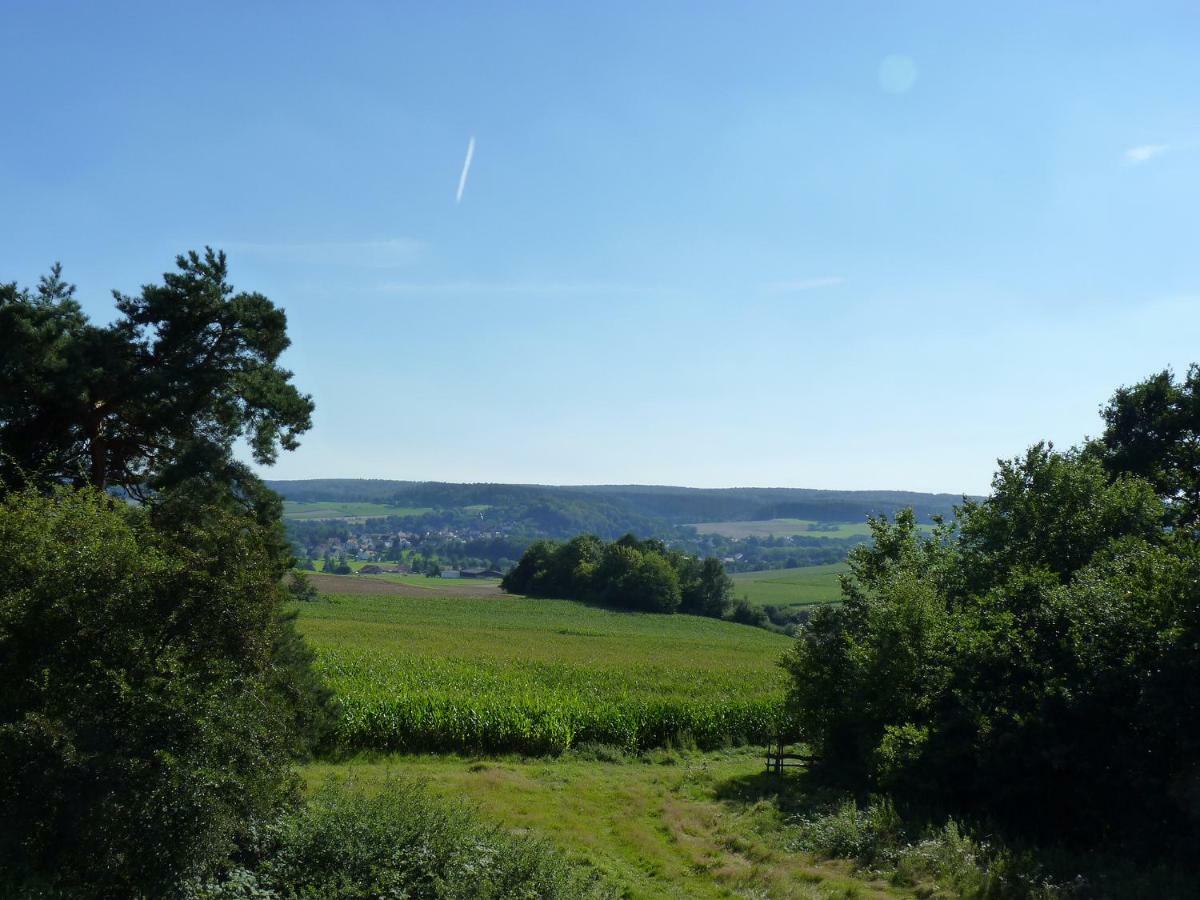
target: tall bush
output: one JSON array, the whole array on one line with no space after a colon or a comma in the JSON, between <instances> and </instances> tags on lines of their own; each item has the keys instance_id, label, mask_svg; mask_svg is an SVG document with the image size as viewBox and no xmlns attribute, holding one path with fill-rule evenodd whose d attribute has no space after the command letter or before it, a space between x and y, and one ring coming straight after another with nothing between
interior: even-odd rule
<instances>
[{"instance_id":1,"label":"tall bush","mask_svg":"<svg viewBox=\"0 0 1200 900\"><path fill-rule=\"evenodd\" d=\"M504 590L525 595L594 601L610 606L659 613L683 612L720 618L729 606L732 583L718 559L709 558L702 561L667 548L663 542L653 539L640 540L630 534L608 544L593 535L580 535L563 544L542 540L533 543L500 584Z\"/></svg>"},{"instance_id":2,"label":"tall bush","mask_svg":"<svg viewBox=\"0 0 1200 900\"><path fill-rule=\"evenodd\" d=\"M160 896L179 880L206 872L226 859L254 827L289 805L294 787L287 766L293 717L277 697L275 654L279 640L281 589L269 545L248 519L213 506L182 522L152 524L149 511L129 506L95 490L62 490L48 496L16 492L0 501L0 821L0 867L10 887L40 883L75 897Z\"/></svg>"},{"instance_id":3,"label":"tall bush","mask_svg":"<svg viewBox=\"0 0 1200 900\"><path fill-rule=\"evenodd\" d=\"M841 606L817 611L784 661L791 676L790 707L803 732L833 764L870 789L887 789L922 803L948 804L1023 831L1085 839L1176 840L1200 828L1200 627L1200 559L1195 538L1167 525L1164 501L1151 484L1132 474L1110 472L1091 451L1059 452L1040 444L1018 459L1002 462L988 499L960 507L954 521L925 537L910 514L872 523L875 541L852 552Z\"/></svg>"}]
</instances>

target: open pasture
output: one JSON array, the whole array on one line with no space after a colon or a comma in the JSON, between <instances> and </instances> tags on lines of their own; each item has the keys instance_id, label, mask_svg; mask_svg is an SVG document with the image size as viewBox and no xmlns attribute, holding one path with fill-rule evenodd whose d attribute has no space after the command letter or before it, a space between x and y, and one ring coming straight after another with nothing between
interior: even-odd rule
<instances>
[{"instance_id":1,"label":"open pasture","mask_svg":"<svg viewBox=\"0 0 1200 900\"><path fill-rule=\"evenodd\" d=\"M735 598L745 597L756 606L773 605L783 607L810 607L838 601L840 597L839 575L848 571L848 567L844 562L818 566L740 573L733 575Z\"/></svg>"},{"instance_id":2,"label":"open pasture","mask_svg":"<svg viewBox=\"0 0 1200 900\"><path fill-rule=\"evenodd\" d=\"M611 896L639 900L704 900L739 897L767 900L838 900L930 895L895 888L869 873L854 873L845 862L823 859L795 850L796 830L780 817L778 794L807 799L804 780L791 773L781 778L764 774L761 750L745 748L703 753L654 750L638 755L593 754L587 748L555 758L474 758L457 755L401 755L309 764L303 772L310 791L338 778L372 793L396 777L419 779L441 797L475 803L489 819L521 833L534 833L601 877Z\"/></svg>"},{"instance_id":3,"label":"open pasture","mask_svg":"<svg viewBox=\"0 0 1200 900\"><path fill-rule=\"evenodd\" d=\"M300 627L317 654L317 662L342 703L337 742L346 750L464 751L554 753L587 741L637 748L694 743L703 747L763 741L778 728L785 679L776 663L789 639L765 630L700 617L612 611L569 601L510 597L439 596L433 590L426 595L333 595L323 602L299 604Z\"/></svg>"},{"instance_id":4,"label":"open pasture","mask_svg":"<svg viewBox=\"0 0 1200 900\"><path fill-rule=\"evenodd\" d=\"M283 515L285 519L298 520L327 520L381 518L389 516L409 517L416 516L432 511L428 508L404 507L381 503L363 502L309 501L297 501L285 500L283 504Z\"/></svg>"},{"instance_id":5,"label":"open pasture","mask_svg":"<svg viewBox=\"0 0 1200 900\"><path fill-rule=\"evenodd\" d=\"M865 521L860 523L821 523L811 520L780 518L766 520L695 523L690 526L700 534L714 533L730 539L744 539L750 537L784 537L801 536L817 538L842 539L858 536L870 536L870 530Z\"/></svg>"}]
</instances>

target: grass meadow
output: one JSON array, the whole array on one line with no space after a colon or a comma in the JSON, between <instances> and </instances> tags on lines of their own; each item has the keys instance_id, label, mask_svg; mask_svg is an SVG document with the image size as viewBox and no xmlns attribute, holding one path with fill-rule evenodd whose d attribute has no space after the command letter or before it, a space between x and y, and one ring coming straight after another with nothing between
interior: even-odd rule
<instances>
[{"instance_id":1,"label":"grass meadow","mask_svg":"<svg viewBox=\"0 0 1200 900\"><path fill-rule=\"evenodd\" d=\"M819 523L813 520L780 518L765 520L696 523L691 525L699 534L713 533L732 539L744 539L748 537L783 537L802 536L818 538L843 539L858 536L871 536L869 526L865 523Z\"/></svg>"},{"instance_id":2,"label":"grass meadow","mask_svg":"<svg viewBox=\"0 0 1200 900\"><path fill-rule=\"evenodd\" d=\"M496 587L425 578L310 576L327 593L323 600L297 605L300 624L341 704L339 751L302 769L310 793L333 781L372 794L399 780L424 784L432 795L476 807L485 819L513 834L548 841L597 888L597 896L632 898L844 898L1007 896L1008 881L989 893L989 849L948 824L910 827L801 772L767 774L759 744L780 726L784 683L776 661L790 640L774 632L710 619L609 610L570 601L460 593ZM736 584L760 603L803 605L833 600L841 565L740 574Z\"/></svg>"},{"instance_id":3,"label":"grass meadow","mask_svg":"<svg viewBox=\"0 0 1200 900\"><path fill-rule=\"evenodd\" d=\"M865 522L853 522L819 523L813 520L784 518L765 520L696 523L689 525L700 534L714 533L732 539L802 536L816 538L841 539L871 536L870 526ZM931 533L933 525L921 522L917 528Z\"/></svg>"},{"instance_id":4,"label":"grass meadow","mask_svg":"<svg viewBox=\"0 0 1200 900\"><path fill-rule=\"evenodd\" d=\"M410 595L402 585L382 584L389 594L330 595L322 601L299 604L299 625L317 654L318 664L342 703L337 739L343 751L449 751L554 754L581 743L596 742L632 750L673 745L711 747L763 741L779 728L784 677L776 662L790 640L766 630L698 617L613 611L569 601L500 596Z\"/></svg>"},{"instance_id":5,"label":"grass meadow","mask_svg":"<svg viewBox=\"0 0 1200 900\"><path fill-rule=\"evenodd\" d=\"M732 576L734 583L733 597L740 599L744 597L757 606L773 605L781 607L805 608L838 601L840 597L839 575L848 571L848 567L844 562L826 565L739 573Z\"/></svg>"},{"instance_id":6,"label":"grass meadow","mask_svg":"<svg viewBox=\"0 0 1200 900\"><path fill-rule=\"evenodd\" d=\"M421 515L431 511L431 508L400 507L387 504L367 502L299 501L285 500L283 504L283 515L285 519L298 520L321 520L354 519L393 516L407 517Z\"/></svg>"},{"instance_id":7,"label":"grass meadow","mask_svg":"<svg viewBox=\"0 0 1200 900\"><path fill-rule=\"evenodd\" d=\"M311 791L335 778L369 792L379 790L394 777L418 779L443 798L470 801L485 818L519 834L535 834L549 841L570 859L601 876L608 896L642 900L657 898L697 900L734 897L777 898L781 900L920 896L854 870L850 863L794 851L795 834L774 802L780 780L764 774L760 751L742 748L704 753L655 750L633 756L583 749L551 759L513 757L474 758L457 755L409 755L308 765L303 773Z\"/></svg>"}]
</instances>

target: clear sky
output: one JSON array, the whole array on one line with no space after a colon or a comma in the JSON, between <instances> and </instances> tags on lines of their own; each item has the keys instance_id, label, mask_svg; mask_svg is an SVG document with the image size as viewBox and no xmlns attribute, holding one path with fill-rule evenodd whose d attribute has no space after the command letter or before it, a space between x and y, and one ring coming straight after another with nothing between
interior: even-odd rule
<instances>
[{"instance_id":1,"label":"clear sky","mask_svg":"<svg viewBox=\"0 0 1200 900\"><path fill-rule=\"evenodd\" d=\"M261 291L286 308L294 344L285 361L318 404L313 431L271 471L275 477L355 477L560 483L612 482L984 491L995 462L1044 437L1066 445L1098 429L1097 408L1116 386L1200 357L1200 4L1184 3L326 3L8 3L0 16L0 279L29 283L59 259L94 317L110 315L110 289L129 291L167 269L177 251L209 244L228 250L235 286ZM472 166L456 203L469 139L475 138Z\"/></svg>"}]
</instances>

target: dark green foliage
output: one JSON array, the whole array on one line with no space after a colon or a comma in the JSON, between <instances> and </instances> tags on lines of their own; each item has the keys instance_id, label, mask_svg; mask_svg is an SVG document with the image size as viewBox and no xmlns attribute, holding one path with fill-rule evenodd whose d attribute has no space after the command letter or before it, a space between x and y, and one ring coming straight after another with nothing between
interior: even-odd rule
<instances>
[{"instance_id":1,"label":"dark green foliage","mask_svg":"<svg viewBox=\"0 0 1200 900\"><path fill-rule=\"evenodd\" d=\"M672 613L677 609L681 600L678 575L666 557L653 548L642 549L636 540L628 536L604 548L603 555L592 576L585 582L586 595L606 605L650 612Z\"/></svg>"},{"instance_id":2,"label":"dark green foliage","mask_svg":"<svg viewBox=\"0 0 1200 900\"><path fill-rule=\"evenodd\" d=\"M279 449L295 449L298 436L311 426L312 402L290 383L291 374L276 364L288 344L285 314L259 293L235 293L228 283L225 255L208 250L177 257L178 271L164 274L162 285L145 285L138 296L115 295L119 317L109 326L89 324L57 265L32 293L7 284L0 290L0 437L0 485L119 487L140 498L198 476L216 477L230 484L256 480L231 455L235 439L246 439L258 464L273 463Z\"/></svg>"},{"instance_id":3,"label":"dark green foliage","mask_svg":"<svg viewBox=\"0 0 1200 900\"><path fill-rule=\"evenodd\" d=\"M859 870L916 896L955 897L964 900L1058 900L1099 897L1109 900L1142 900L1146 898L1184 898L1195 896L1195 875L1182 865L1164 866L1159 859L1140 866L1107 853L1083 853L1060 849L1050 851L996 841L994 831L968 829L952 818L940 823L905 821L889 798L873 798L863 805L849 797L816 805L806 801L790 818L792 845L797 849L820 856L852 860ZM785 810L793 806L786 797L780 802Z\"/></svg>"},{"instance_id":4,"label":"dark green foliage","mask_svg":"<svg viewBox=\"0 0 1200 900\"><path fill-rule=\"evenodd\" d=\"M287 583L288 600L298 602L317 602L321 600L321 596L308 577L302 572L292 572L289 577ZM310 566L306 571L312 571Z\"/></svg>"},{"instance_id":5,"label":"dark green foliage","mask_svg":"<svg viewBox=\"0 0 1200 900\"><path fill-rule=\"evenodd\" d=\"M1165 370L1134 386L1120 388L1102 412L1106 427L1101 439L1091 448L1100 454L1110 472L1136 474L1149 481L1167 502L1171 523L1193 529L1200 525L1200 415L1200 365L1192 364L1182 381L1177 383L1171 370Z\"/></svg>"},{"instance_id":6,"label":"dark green foliage","mask_svg":"<svg viewBox=\"0 0 1200 900\"><path fill-rule=\"evenodd\" d=\"M771 604L767 604L762 607L762 610L771 624L789 633L793 633L796 627L807 624L811 617L811 610L805 609L791 609Z\"/></svg>"},{"instance_id":7,"label":"dark green foliage","mask_svg":"<svg viewBox=\"0 0 1200 900\"><path fill-rule=\"evenodd\" d=\"M591 534L578 536L563 544L544 540L533 542L500 584L508 592L534 596L586 600L614 607L661 613L683 612L720 617L728 605L732 583L718 560L710 558L702 561L668 549L663 542L654 539L640 540L628 533L616 541L607 544Z\"/></svg>"},{"instance_id":8,"label":"dark green foliage","mask_svg":"<svg viewBox=\"0 0 1200 900\"><path fill-rule=\"evenodd\" d=\"M349 575L354 573L345 555L341 553L338 557L326 556L324 562L322 571L327 574L344 575Z\"/></svg>"},{"instance_id":9,"label":"dark green foliage","mask_svg":"<svg viewBox=\"0 0 1200 900\"><path fill-rule=\"evenodd\" d=\"M279 698L290 688L279 654L298 652L280 616L282 590L268 541L242 517L217 507L201 509L189 520L152 522L150 514L96 491L59 490L48 497L27 492L11 494L0 503L0 816L0 868L12 885L38 879L73 896L161 895L171 883L218 865L245 838L255 822L275 816L292 791L287 765L296 716Z\"/></svg>"},{"instance_id":10,"label":"dark green foliage","mask_svg":"<svg viewBox=\"0 0 1200 900\"><path fill-rule=\"evenodd\" d=\"M471 506L504 508L506 513L538 523L546 532L558 536L590 532L613 538L630 529L644 534L663 525L732 520L756 520L791 517L826 522L862 522L869 515L891 514L912 507L923 522L931 515L950 513L959 496L898 491L837 491L773 488L702 489L666 486L611 485L565 486L415 482L369 479L314 479L299 481L273 481L269 484L287 499L301 501L380 502L398 506L446 510Z\"/></svg>"},{"instance_id":11,"label":"dark green foliage","mask_svg":"<svg viewBox=\"0 0 1200 900\"><path fill-rule=\"evenodd\" d=\"M964 503L953 522L922 538L910 513L872 523L875 541L852 552L842 606L818 609L784 663L792 676L790 704L804 735L856 782L924 803L943 804L1003 823L1014 830L1062 839L1180 842L1200 828L1200 596L1200 555L1193 539L1169 528L1164 495L1138 476L1106 468L1094 452L1059 453L1038 444L1023 457L1002 463L987 500Z\"/></svg>"},{"instance_id":12,"label":"dark green foliage","mask_svg":"<svg viewBox=\"0 0 1200 900\"><path fill-rule=\"evenodd\" d=\"M539 540L531 544L515 565L502 579L501 586L506 592L533 595L534 581L541 573L550 571L554 563L557 546L553 541Z\"/></svg>"},{"instance_id":13,"label":"dark green foliage","mask_svg":"<svg viewBox=\"0 0 1200 900\"><path fill-rule=\"evenodd\" d=\"M375 796L335 783L326 784L303 809L283 819L266 833L256 855L218 881L194 883L187 895L190 900L264 900L271 898L321 898L325 900L370 900L385 897L498 900L508 898L571 900L600 895L595 885L567 865L552 849L531 839L511 836L497 828L480 824L466 807L435 800L419 784L391 780Z\"/></svg>"},{"instance_id":14,"label":"dark green foliage","mask_svg":"<svg viewBox=\"0 0 1200 900\"><path fill-rule=\"evenodd\" d=\"M765 610L751 604L743 597L734 604L728 615L729 620L737 623L759 627L767 627L769 619Z\"/></svg>"},{"instance_id":15,"label":"dark green foliage","mask_svg":"<svg viewBox=\"0 0 1200 900\"><path fill-rule=\"evenodd\" d=\"M309 756L321 749L332 736L338 714L338 706L333 694L314 668L315 656L296 626L297 613L281 613L278 617L271 650L272 663L267 677L267 687L271 701L279 710L279 715L285 720L290 741L288 749L293 756ZM304 591L303 602L318 602L321 596L310 586L297 588L294 581L288 591L288 600L296 600L298 591Z\"/></svg>"},{"instance_id":16,"label":"dark green foliage","mask_svg":"<svg viewBox=\"0 0 1200 900\"><path fill-rule=\"evenodd\" d=\"M543 543L535 549L533 563L539 567L533 574L530 587L533 595L554 597L577 598L586 595L593 587L593 577L604 553L604 545L599 539L591 535L580 535L560 546Z\"/></svg>"},{"instance_id":17,"label":"dark green foliage","mask_svg":"<svg viewBox=\"0 0 1200 900\"><path fill-rule=\"evenodd\" d=\"M235 441L246 440L257 463L269 464L309 427L312 405L277 362L287 343L285 314L260 294L235 293L226 281L225 257L210 250L177 258L178 269L134 296L116 295L117 319L102 327L88 321L56 266L33 292L0 285L0 497L0 752L0 847L6 878L55 884L73 895L160 895L168 885L219 862L265 817L291 797L288 759L318 745L331 719L332 699L313 673L311 655L282 608L284 575L291 563L278 497L232 453ZM142 501L132 508L110 493Z\"/></svg>"},{"instance_id":18,"label":"dark green foliage","mask_svg":"<svg viewBox=\"0 0 1200 900\"><path fill-rule=\"evenodd\" d=\"M718 618L724 615L730 603L734 582L726 573L721 561L713 557L707 557L701 561L687 556L678 565L681 588L681 612Z\"/></svg>"}]
</instances>

